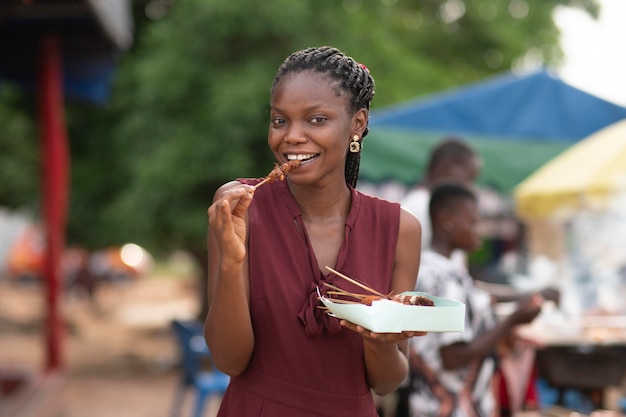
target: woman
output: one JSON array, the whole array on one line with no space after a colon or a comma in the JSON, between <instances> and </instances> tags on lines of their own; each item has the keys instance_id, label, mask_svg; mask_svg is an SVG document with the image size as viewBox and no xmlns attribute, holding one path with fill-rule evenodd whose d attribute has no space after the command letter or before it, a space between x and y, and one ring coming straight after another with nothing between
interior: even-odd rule
<instances>
[{"instance_id":1,"label":"woman","mask_svg":"<svg viewBox=\"0 0 626 417\"><path fill-rule=\"evenodd\" d=\"M374 95L374 81L367 68L334 48L325 46L294 52L279 67L271 91L271 107L268 143L279 165L295 160L301 161L282 181L278 180L255 187L263 179L242 179L225 184L216 193L209 211L209 310L205 324L205 336L217 367L232 377L218 416L377 416L370 390L382 395L392 392L408 374L407 339L420 333L378 334L343 320L328 316L319 307L317 289L324 293L324 281L358 293L358 289L327 271L327 265L384 293L414 290L419 264L421 227L418 220L396 204L365 195L355 190L363 139L367 133L370 102Z\"/></svg>"}]
</instances>

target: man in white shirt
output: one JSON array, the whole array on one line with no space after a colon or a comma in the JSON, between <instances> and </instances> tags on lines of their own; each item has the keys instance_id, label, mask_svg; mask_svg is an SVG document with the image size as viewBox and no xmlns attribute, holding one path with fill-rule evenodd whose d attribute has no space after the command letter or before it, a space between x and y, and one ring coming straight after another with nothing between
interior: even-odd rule
<instances>
[{"instance_id":1,"label":"man in white shirt","mask_svg":"<svg viewBox=\"0 0 626 417\"><path fill-rule=\"evenodd\" d=\"M420 221L422 228L422 251L430 247L432 234L428 210L431 192L434 187L442 183L458 183L467 187L472 187L482 168L482 160L469 144L464 140L454 137L444 138L431 151L424 176L420 182L411 190L407 194L400 204L413 213ZM466 254L459 252L452 257L465 264L466 262Z\"/></svg>"}]
</instances>

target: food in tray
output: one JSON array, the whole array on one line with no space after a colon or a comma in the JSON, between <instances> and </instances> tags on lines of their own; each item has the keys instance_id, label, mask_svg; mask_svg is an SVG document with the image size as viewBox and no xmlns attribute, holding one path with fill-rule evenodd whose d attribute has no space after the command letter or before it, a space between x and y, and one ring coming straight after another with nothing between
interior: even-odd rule
<instances>
[{"instance_id":1,"label":"food in tray","mask_svg":"<svg viewBox=\"0 0 626 417\"><path fill-rule=\"evenodd\" d=\"M425 296L414 294L399 294L395 295L391 294L383 294L327 266L325 267L334 274L364 289L372 294L369 295L349 292L331 284L323 283L329 290L325 291L327 295L334 296L340 298L330 298L331 301L343 303L359 303L371 306L374 301L385 299L406 305L425 306L434 306L434 301Z\"/></svg>"},{"instance_id":2,"label":"food in tray","mask_svg":"<svg viewBox=\"0 0 626 417\"><path fill-rule=\"evenodd\" d=\"M399 294L395 295L391 294L383 296L377 295L368 295L349 292L342 289L331 284L325 283L324 284L328 289L325 294L330 295L329 300L340 303L358 303L370 306L376 301L385 299L405 305L422 306L435 306L434 301L426 296L414 294Z\"/></svg>"},{"instance_id":3,"label":"food in tray","mask_svg":"<svg viewBox=\"0 0 626 417\"><path fill-rule=\"evenodd\" d=\"M398 295L390 295L384 298L406 305L423 306L434 306L434 301L428 297L412 294L414 295L404 295L400 294ZM361 299L360 303L367 305L372 305L372 302L378 300L383 299L383 297L373 295L371 296L365 296Z\"/></svg>"},{"instance_id":4,"label":"food in tray","mask_svg":"<svg viewBox=\"0 0 626 417\"><path fill-rule=\"evenodd\" d=\"M302 161L299 160L291 160L287 162L280 165L275 162L274 167L270 173L266 176L264 180L254 186L255 189L262 185L266 183L271 183L275 181L280 181L284 180L286 175L294 168L298 167Z\"/></svg>"},{"instance_id":5,"label":"food in tray","mask_svg":"<svg viewBox=\"0 0 626 417\"><path fill-rule=\"evenodd\" d=\"M327 314L357 324L374 332L387 333L398 333L404 331L448 332L459 332L464 330L465 320L465 305L458 301L435 296L421 292L406 292L395 295L385 295L365 285L330 268L325 268L372 294L361 294L349 292L331 284L325 283L325 291L324 296L318 287L318 295L323 305L319 308L326 309Z\"/></svg>"}]
</instances>

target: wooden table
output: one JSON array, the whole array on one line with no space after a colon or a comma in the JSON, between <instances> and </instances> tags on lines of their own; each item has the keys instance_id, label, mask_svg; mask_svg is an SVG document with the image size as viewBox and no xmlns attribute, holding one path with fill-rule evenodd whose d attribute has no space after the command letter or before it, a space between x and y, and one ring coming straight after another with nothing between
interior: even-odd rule
<instances>
[{"instance_id":1,"label":"wooden table","mask_svg":"<svg viewBox=\"0 0 626 417\"><path fill-rule=\"evenodd\" d=\"M563 393L568 389L577 389L587 394L597 408L606 408L604 393L608 386L621 386L626 380L626 316L586 316L578 318L573 322L564 322L558 329L553 325L535 323L520 329L522 335L538 344L536 352L536 362L539 376L560 392L558 405L563 405Z\"/></svg>"},{"instance_id":2,"label":"wooden table","mask_svg":"<svg viewBox=\"0 0 626 417\"><path fill-rule=\"evenodd\" d=\"M559 390L559 397L557 404L564 405L563 395L567 389L576 389L586 394L592 401L595 407L599 409L607 407L604 396L606 388L610 386L621 386L626 376L626 345L590 345L566 346L551 345L536 351L536 362L539 376L545 379L550 385Z\"/></svg>"}]
</instances>

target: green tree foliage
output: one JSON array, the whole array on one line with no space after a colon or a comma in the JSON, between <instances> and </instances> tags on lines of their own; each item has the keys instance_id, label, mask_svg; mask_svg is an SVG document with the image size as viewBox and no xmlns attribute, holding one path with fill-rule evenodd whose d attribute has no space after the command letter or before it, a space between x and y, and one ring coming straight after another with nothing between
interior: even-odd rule
<instances>
[{"instance_id":1,"label":"green tree foliage","mask_svg":"<svg viewBox=\"0 0 626 417\"><path fill-rule=\"evenodd\" d=\"M0 85L0 206L12 208L22 208L26 207L32 209L37 206L39 195L39 145L37 131L34 122L34 116L32 102L14 87L9 85L4 86Z\"/></svg>"},{"instance_id":2,"label":"green tree foliage","mask_svg":"<svg viewBox=\"0 0 626 417\"><path fill-rule=\"evenodd\" d=\"M374 108L478 80L530 59L552 65L561 58L557 32L550 15L557 5L574 3L596 16L595 0L305 0L224 1L210 0L142 0L136 2L138 29L135 47L121 58L111 100L102 108L68 105L67 113L73 165L69 240L94 247L134 240L155 252L185 247L205 263L206 210L218 185L241 176L264 176L273 162L266 143L269 91L276 68L290 52L309 46L328 44L338 47L369 67L378 85ZM0 190L0 204L28 203L21 190L32 190L32 155L25 148L31 141L33 126L25 122L23 114L11 107L15 100L4 99L0 105L3 120L10 113L18 114L10 126L0 126L0 150L9 149L10 159L0 153L0 171L18 179L12 189ZM22 173L14 166L21 160L27 161ZM145 9L157 20L146 20Z\"/></svg>"}]
</instances>

